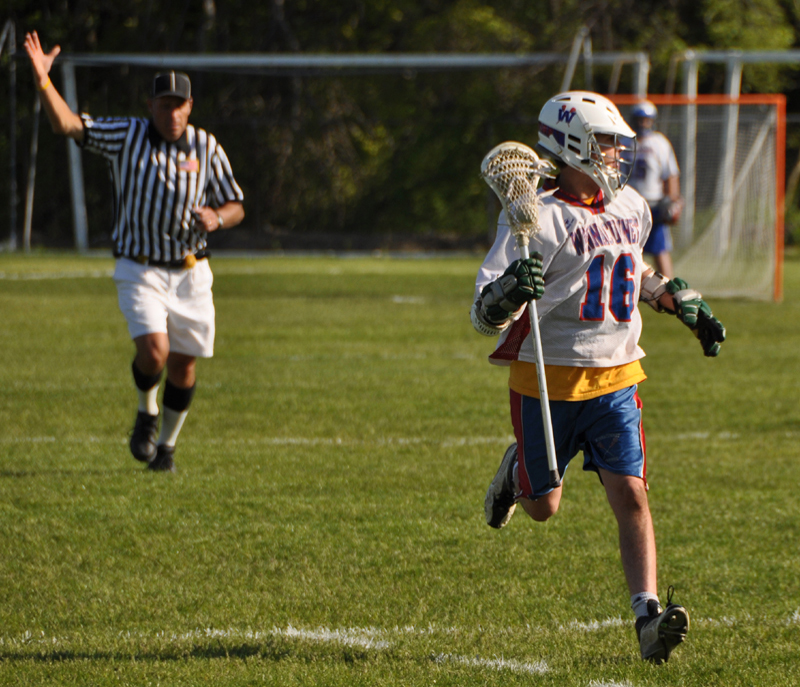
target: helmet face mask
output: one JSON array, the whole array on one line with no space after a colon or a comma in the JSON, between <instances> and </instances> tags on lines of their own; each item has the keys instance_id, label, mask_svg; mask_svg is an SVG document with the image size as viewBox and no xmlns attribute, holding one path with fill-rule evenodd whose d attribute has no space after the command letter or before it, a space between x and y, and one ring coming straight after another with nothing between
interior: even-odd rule
<instances>
[{"instance_id":1,"label":"helmet face mask","mask_svg":"<svg viewBox=\"0 0 800 687\"><path fill-rule=\"evenodd\" d=\"M554 96L543 107L539 116L539 147L558 158L567 165L584 173L594 181L608 200L612 200L626 184L632 170L635 153L635 133L626 123L613 103L605 97L587 91L571 91Z\"/></svg>"}]
</instances>

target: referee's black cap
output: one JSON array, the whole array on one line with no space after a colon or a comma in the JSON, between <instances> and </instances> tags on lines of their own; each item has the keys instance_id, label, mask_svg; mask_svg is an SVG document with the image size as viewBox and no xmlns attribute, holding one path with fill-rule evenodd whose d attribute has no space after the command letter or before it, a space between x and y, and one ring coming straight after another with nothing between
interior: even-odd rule
<instances>
[{"instance_id":1,"label":"referee's black cap","mask_svg":"<svg viewBox=\"0 0 800 687\"><path fill-rule=\"evenodd\" d=\"M191 97L191 83L188 75L182 72L172 71L156 73L152 84L151 97L156 98L164 96L175 96L187 100Z\"/></svg>"}]
</instances>

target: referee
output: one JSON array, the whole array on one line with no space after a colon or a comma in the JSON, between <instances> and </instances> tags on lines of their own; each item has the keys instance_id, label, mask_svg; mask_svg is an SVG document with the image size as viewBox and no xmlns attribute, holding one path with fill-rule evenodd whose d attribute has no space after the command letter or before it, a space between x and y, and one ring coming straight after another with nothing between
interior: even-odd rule
<instances>
[{"instance_id":1,"label":"referee","mask_svg":"<svg viewBox=\"0 0 800 687\"><path fill-rule=\"evenodd\" d=\"M114 275L120 306L136 349L131 371L138 394L138 411L129 446L134 458L146 463L149 470L174 472L174 448L194 394L196 358L213 356L215 314L212 293L213 278L206 250L208 232L238 225L244 217L243 194L234 178L227 156L212 134L187 123L193 106L189 76L173 71L156 74L147 103L151 118L97 118L72 112L50 81L49 73L60 48L44 54L36 31L26 35L25 45L42 102L54 132L74 139L82 148L105 157L109 164L113 187L115 219L112 236L116 266ZM166 375L160 413L157 396L164 368Z\"/></svg>"}]
</instances>

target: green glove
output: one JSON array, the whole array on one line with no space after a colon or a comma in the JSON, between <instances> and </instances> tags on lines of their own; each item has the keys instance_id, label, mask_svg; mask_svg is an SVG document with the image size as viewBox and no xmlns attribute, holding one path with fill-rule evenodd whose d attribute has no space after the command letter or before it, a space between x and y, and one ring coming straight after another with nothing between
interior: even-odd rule
<instances>
[{"instance_id":1,"label":"green glove","mask_svg":"<svg viewBox=\"0 0 800 687\"><path fill-rule=\"evenodd\" d=\"M500 323L507 321L511 315L527 302L540 299L544 293L544 280L542 274L542 255L535 252L529 258L516 260L510 264L501 277L485 286L481 293L482 311L489 322Z\"/></svg>"},{"instance_id":2,"label":"green glove","mask_svg":"<svg viewBox=\"0 0 800 687\"><path fill-rule=\"evenodd\" d=\"M667 290L673 297L676 309L676 315L695 335L701 343L705 356L714 357L720 353L720 344L726 339L726 331L724 326L714 317L710 308L699 292L693 289L682 279L676 278L669 281L666 286Z\"/></svg>"}]
</instances>

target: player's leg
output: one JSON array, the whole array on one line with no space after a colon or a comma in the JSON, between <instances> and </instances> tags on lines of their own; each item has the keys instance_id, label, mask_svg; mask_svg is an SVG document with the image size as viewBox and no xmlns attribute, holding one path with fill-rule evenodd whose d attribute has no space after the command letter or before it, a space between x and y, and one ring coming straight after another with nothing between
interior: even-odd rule
<instances>
[{"instance_id":1,"label":"player's leg","mask_svg":"<svg viewBox=\"0 0 800 687\"><path fill-rule=\"evenodd\" d=\"M668 602L666 610L662 609L657 592L657 578L656 545L645 485L641 478L614 474L601 469L600 472L610 504L618 521L620 550L623 568L631 595L632 606L637 616L636 627L642 658L657 663L666 662L672 650L685 639L689 624L689 617L685 608Z\"/></svg>"},{"instance_id":2,"label":"player's leg","mask_svg":"<svg viewBox=\"0 0 800 687\"><path fill-rule=\"evenodd\" d=\"M167 335L162 333L140 335L134 339L136 353L132 366L132 373L138 396L138 408L136 421L132 431L129 444L131 452L136 459L148 463L156 456L156 438L158 430L159 410L157 395L162 374L168 354L169 344Z\"/></svg>"},{"instance_id":3,"label":"player's leg","mask_svg":"<svg viewBox=\"0 0 800 687\"><path fill-rule=\"evenodd\" d=\"M520 505L531 518L539 522L545 522L558 511L563 491L561 485L552 489L551 485L540 400L511 391L510 395L512 422L520 448L519 469ZM576 402L550 401L550 408L559 474L564 477L570 461L579 452L575 427L581 404Z\"/></svg>"},{"instance_id":4,"label":"player's leg","mask_svg":"<svg viewBox=\"0 0 800 687\"><path fill-rule=\"evenodd\" d=\"M516 441L507 451L499 470L486 495L485 506L487 523L495 527L501 527L507 523L517 503L521 504L526 513L536 521L545 521L557 512L563 490L560 486L554 489L550 485L550 477L540 403L539 399L530 397L511 391L510 396L511 415ZM559 472L563 477L570 460L578 452L572 429L578 404L557 401L550 403Z\"/></svg>"},{"instance_id":5,"label":"player's leg","mask_svg":"<svg viewBox=\"0 0 800 687\"><path fill-rule=\"evenodd\" d=\"M131 433L129 446L132 454L138 461L149 462L155 456L159 414L157 395L162 372L165 365L169 349L169 344L166 332L165 283L156 270L127 259L117 259L114 278L118 293L119 307L126 320L130 336L137 348L131 370L138 397L138 407L135 425Z\"/></svg>"},{"instance_id":6,"label":"player's leg","mask_svg":"<svg viewBox=\"0 0 800 687\"><path fill-rule=\"evenodd\" d=\"M170 350L166 363L167 374L162 401L162 418L161 429L157 442L157 456L148 466L152 471L175 471L174 460L175 445L185 422L194 395L196 383L196 358L201 357L212 357L215 333L215 314L211 289L213 277L207 260L201 260L194 268L185 271L175 285L169 301L168 329Z\"/></svg>"},{"instance_id":7,"label":"player's leg","mask_svg":"<svg viewBox=\"0 0 800 687\"><path fill-rule=\"evenodd\" d=\"M134 360L134 364L139 372L145 375L160 375L166 365L169 354L169 340L166 332L154 332L135 337L133 341L136 348L136 355Z\"/></svg>"},{"instance_id":8,"label":"player's leg","mask_svg":"<svg viewBox=\"0 0 800 687\"><path fill-rule=\"evenodd\" d=\"M171 384L180 388L187 389L195 386L196 380L196 357L173 351L169 355L167 361L167 381Z\"/></svg>"},{"instance_id":9,"label":"player's leg","mask_svg":"<svg viewBox=\"0 0 800 687\"><path fill-rule=\"evenodd\" d=\"M505 526L510 521L518 502L530 517L537 521L544 522L557 511L562 491L561 486L556 488L536 499L521 496L519 480L519 466L518 443L514 442L506 450L497 472L487 491L484 504L486 520L490 526L499 529Z\"/></svg>"},{"instance_id":10,"label":"player's leg","mask_svg":"<svg viewBox=\"0 0 800 687\"><path fill-rule=\"evenodd\" d=\"M652 520L649 508L645 483L641 478L628 475L615 474L600 468L600 474L610 505L618 523L619 543L623 569L631 595L641 592L657 593L657 573L655 540Z\"/></svg>"},{"instance_id":11,"label":"player's leg","mask_svg":"<svg viewBox=\"0 0 800 687\"><path fill-rule=\"evenodd\" d=\"M631 597L631 605L637 617L636 626L642 658L656 662L666 661L672 649L684 640L688 626L688 615L683 607L670 604L662 611L657 594L657 564L655 539L647 495L645 441L641 421L641 401L634 386L593 400L590 411L583 420L585 469L598 472L606 491L607 497L618 524L620 553L624 572Z\"/></svg>"},{"instance_id":12,"label":"player's leg","mask_svg":"<svg viewBox=\"0 0 800 687\"><path fill-rule=\"evenodd\" d=\"M160 471L174 471L174 452L176 442L188 413L195 389L195 369L196 359L192 356L173 352L169 354L167 365L167 377L164 389L161 428L157 443L157 450L156 457L148 466L151 470Z\"/></svg>"},{"instance_id":13,"label":"player's leg","mask_svg":"<svg viewBox=\"0 0 800 687\"><path fill-rule=\"evenodd\" d=\"M533 519L538 522L544 522L554 515L557 511L560 504L562 490L562 486L560 485L548 493L536 499L524 498L520 498L519 502L527 514Z\"/></svg>"}]
</instances>

